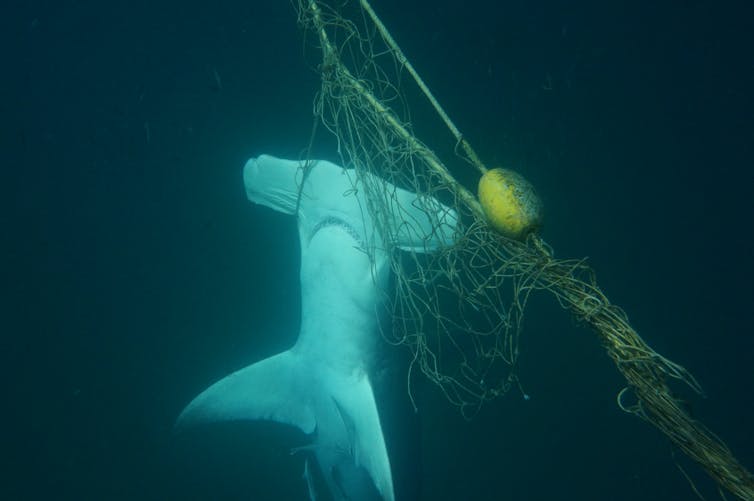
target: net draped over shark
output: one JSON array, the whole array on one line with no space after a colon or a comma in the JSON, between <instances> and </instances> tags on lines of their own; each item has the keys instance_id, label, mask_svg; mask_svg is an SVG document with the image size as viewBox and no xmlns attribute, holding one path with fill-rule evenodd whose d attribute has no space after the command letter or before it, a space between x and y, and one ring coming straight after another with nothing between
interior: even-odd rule
<instances>
[{"instance_id":1,"label":"net draped over shark","mask_svg":"<svg viewBox=\"0 0 754 501\"><path fill-rule=\"evenodd\" d=\"M189 403L178 418L177 427L181 429L200 423L247 420L270 420L294 426L311 437L310 449L333 499L394 499L391 469L370 377L371 363L381 340L377 316L389 285L390 263L387 249L397 247L410 252L429 252L453 243L457 218L456 213L431 197L420 196L363 173L368 179L357 179L356 172L327 161L300 162L262 155L247 162L242 172L248 200L287 214L297 215L301 252L301 323L299 337L292 348L240 370L215 383ZM359 187L364 181L381 183L391 214L380 214L380 225L371 217L365 190ZM304 474L312 499L315 495L307 458ZM387 224L390 231L380 231Z\"/></svg>"}]
</instances>

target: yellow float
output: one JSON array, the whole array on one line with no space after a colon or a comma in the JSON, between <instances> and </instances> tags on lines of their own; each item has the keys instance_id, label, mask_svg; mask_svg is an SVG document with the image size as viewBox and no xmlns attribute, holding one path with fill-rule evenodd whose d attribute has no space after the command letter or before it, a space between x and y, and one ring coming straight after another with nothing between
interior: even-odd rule
<instances>
[{"instance_id":1,"label":"yellow float","mask_svg":"<svg viewBox=\"0 0 754 501\"><path fill-rule=\"evenodd\" d=\"M496 168L487 171L480 179L478 189L478 197L490 225L496 230L507 237L517 239L523 239L529 234L536 231L541 225L541 204L531 184L521 175L513 171L500 168Z\"/></svg>"}]
</instances>

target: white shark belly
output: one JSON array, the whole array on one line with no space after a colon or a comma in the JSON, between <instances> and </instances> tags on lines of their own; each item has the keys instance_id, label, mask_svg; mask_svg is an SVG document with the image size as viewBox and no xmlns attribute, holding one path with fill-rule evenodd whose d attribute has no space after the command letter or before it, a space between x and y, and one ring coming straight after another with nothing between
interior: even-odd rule
<instances>
[{"instance_id":1,"label":"white shark belly","mask_svg":"<svg viewBox=\"0 0 754 501\"><path fill-rule=\"evenodd\" d=\"M355 172L325 161L317 161L309 164L263 155L249 160L244 169L244 182L249 200L287 214L298 216L301 248L302 325L296 345L291 349L242 369L217 382L199 395L185 408L177 422L179 428L203 422L238 420L272 420L295 426L314 439L311 447L334 499L364 499L376 490L379 496L389 501L394 498L390 464L368 372L373 352L379 340L378 317L389 275L388 259L367 208L366 197ZM417 195L385 183L391 214L384 214L382 223L395 226L383 238L389 238L391 246L414 252L428 252L453 242L457 218L454 212L433 199ZM373 182L381 181L366 173L361 173ZM307 462L305 477L310 478Z\"/></svg>"},{"instance_id":2,"label":"white shark belly","mask_svg":"<svg viewBox=\"0 0 754 501\"><path fill-rule=\"evenodd\" d=\"M302 321L301 334L296 346L310 351L320 360L327 360L351 366L368 364L379 337L377 324L388 279L388 270L383 256L377 256L377 260L369 256L358 240L353 237L354 231L342 223L319 228L302 251L301 283L302 289Z\"/></svg>"}]
</instances>

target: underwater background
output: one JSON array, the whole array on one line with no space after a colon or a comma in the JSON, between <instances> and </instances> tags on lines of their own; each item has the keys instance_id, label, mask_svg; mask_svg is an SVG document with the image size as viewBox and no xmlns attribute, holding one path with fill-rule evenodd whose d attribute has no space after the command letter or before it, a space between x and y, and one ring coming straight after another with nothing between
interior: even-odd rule
<instances>
[{"instance_id":1,"label":"underwater background","mask_svg":"<svg viewBox=\"0 0 754 501\"><path fill-rule=\"evenodd\" d=\"M3 57L0 139L2 145L4 321L3 499L306 499L301 457L288 454L303 438L282 426L266 423L219 425L178 437L171 432L174 419L195 394L228 373L290 347L296 337L299 319L298 238L294 219L248 203L240 173L246 158L263 153L295 158L307 147L312 127L312 101L318 85L316 53L306 46L289 1L176 1L8 0L0 9ZM754 468L753 244L754 188L754 36L745 2L661 1L374 1L375 9L448 112L487 163L517 169L537 187L547 209L543 235L559 257L588 257L601 285L651 347L690 370L706 390L706 399L688 395L690 411L722 438L749 469ZM592 332L572 320L547 293L538 293L528 307L521 347L521 382L530 400L515 391L483 407L469 422L426 379L412 379L419 411L383 410L399 499L449 500L634 499L657 500L695 498L678 464L710 500L717 496L714 484L652 427L621 411L614 400L624 383ZM393 384L381 390L407 407L405 374L392 374ZM334 143L321 127L313 149L319 157L335 159ZM450 137L439 134L426 142L448 145ZM407 349L391 348L400 359Z\"/></svg>"}]
</instances>

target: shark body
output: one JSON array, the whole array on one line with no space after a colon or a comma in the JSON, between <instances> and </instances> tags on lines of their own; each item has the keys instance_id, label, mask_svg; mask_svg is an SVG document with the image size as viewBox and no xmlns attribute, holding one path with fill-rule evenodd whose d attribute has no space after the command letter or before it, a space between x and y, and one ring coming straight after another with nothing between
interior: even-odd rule
<instances>
[{"instance_id":1,"label":"shark body","mask_svg":"<svg viewBox=\"0 0 754 501\"><path fill-rule=\"evenodd\" d=\"M264 155L249 160L244 168L244 182L248 198L253 202L293 216L297 211L301 251L301 280L302 311L299 337L292 348L233 373L202 392L182 412L176 425L181 428L204 422L248 420L270 420L294 426L312 437L312 442L306 449L312 452L332 497L338 500L394 499L391 469L369 373L372 360L379 341L378 313L389 279L388 246L396 246L412 252L428 252L453 242L456 214L432 198L422 197L385 183L390 213L382 221L392 226L389 238L379 231L369 214L364 190L360 190L354 172L327 161L312 162L305 177L302 163ZM315 497L308 460L304 472L311 498Z\"/></svg>"}]
</instances>

